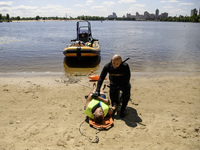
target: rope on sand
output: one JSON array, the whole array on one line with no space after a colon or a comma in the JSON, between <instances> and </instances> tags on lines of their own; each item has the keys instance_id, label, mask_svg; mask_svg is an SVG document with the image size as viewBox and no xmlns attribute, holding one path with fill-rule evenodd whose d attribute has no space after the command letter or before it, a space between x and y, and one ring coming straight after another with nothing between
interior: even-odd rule
<instances>
[{"instance_id":1,"label":"rope on sand","mask_svg":"<svg viewBox=\"0 0 200 150\"><path fill-rule=\"evenodd\" d=\"M89 137L88 139L88 136L81 131L81 128L82 124L86 121L84 120L79 126L79 131L82 135L86 137L87 140L91 143L98 143L99 141L99 137L96 135L102 130L100 129L96 129L96 131L94 139L92 141Z\"/></svg>"}]
</instances>

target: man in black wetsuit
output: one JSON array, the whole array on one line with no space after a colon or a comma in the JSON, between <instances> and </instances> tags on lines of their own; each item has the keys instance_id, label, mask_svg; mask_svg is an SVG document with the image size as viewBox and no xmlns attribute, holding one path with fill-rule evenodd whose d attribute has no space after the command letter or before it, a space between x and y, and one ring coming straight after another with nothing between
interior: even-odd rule
<instances>
[{"instance_id":1,"label":"man in black wetsuit","mask_svg":"<svg viewBox=\"0 0 200 150\"><path fill-rule=\"evenodd\" d=\"M111 62L107 63L104 67L102 71L99 79L97 84L97 88L95 93L94 96L99 95L100 89L105 78L107 74L108 73L109 73L110 87L110 98L112 102L112 105L118 104L118 89L119 89L123 92L122 99L123 99L122 104L120 115L121 118L125 117L125 109L127 105L130 98L130 91L131 87L130 82L130 75L131 77L130 69L128 64L124 62L122 62L122 59L120 55L114 55Z\"/></svg>"}]
</instances>

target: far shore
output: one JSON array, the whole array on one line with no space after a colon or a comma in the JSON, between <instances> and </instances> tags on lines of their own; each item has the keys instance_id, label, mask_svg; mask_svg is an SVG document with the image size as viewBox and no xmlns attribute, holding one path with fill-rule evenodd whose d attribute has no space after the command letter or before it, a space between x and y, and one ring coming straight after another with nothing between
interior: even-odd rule
<instances>
[{"instance_id":1,"label":"far shore","mask_svg":"<svg viewBox=\"0 0 200 150\"><path fill-rule=\"evenodd\" d=\"M56 22L61 21L80 21L78 20L14 20L11 22L43 22L56 21Z\"/></svg>"}]
</instances>

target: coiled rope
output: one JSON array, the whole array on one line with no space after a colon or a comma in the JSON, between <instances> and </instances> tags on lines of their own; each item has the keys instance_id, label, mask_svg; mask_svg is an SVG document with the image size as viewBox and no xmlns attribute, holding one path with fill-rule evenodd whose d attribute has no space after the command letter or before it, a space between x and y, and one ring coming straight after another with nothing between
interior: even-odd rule
<instances>
[{"instance_id":1,"label":"coiled rope","mask_svg":"<svg viewBox=\"0 0 200 150\"><path fill-rule=\"evenodd\" d=\"M87 140L91 143L98 143L99 142L99 138L97 134L101 131L101 128L97 129L96 128L95 136L92 141L86 134L84 134L81 130L81 128L82 124L86 121L84 120L79 126L79 131L82 135L86 137Z\"/></svg>"}]
</instances>

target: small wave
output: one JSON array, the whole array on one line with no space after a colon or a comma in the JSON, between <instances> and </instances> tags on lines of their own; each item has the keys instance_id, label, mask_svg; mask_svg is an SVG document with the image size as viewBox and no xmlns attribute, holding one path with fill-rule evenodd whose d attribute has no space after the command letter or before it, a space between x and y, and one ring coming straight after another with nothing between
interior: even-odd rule
<instances>
[{"instance_id":1,"label":"small wave","mask_svg":"<svg viewBox=\"0 0 200 150\"><path fill-rule=\"evenodd\" d=\"M15 37L0 37L0 45L10 43L16 42L20 42L23 40L20 40Z\"/></svg>"}]
</instances>

